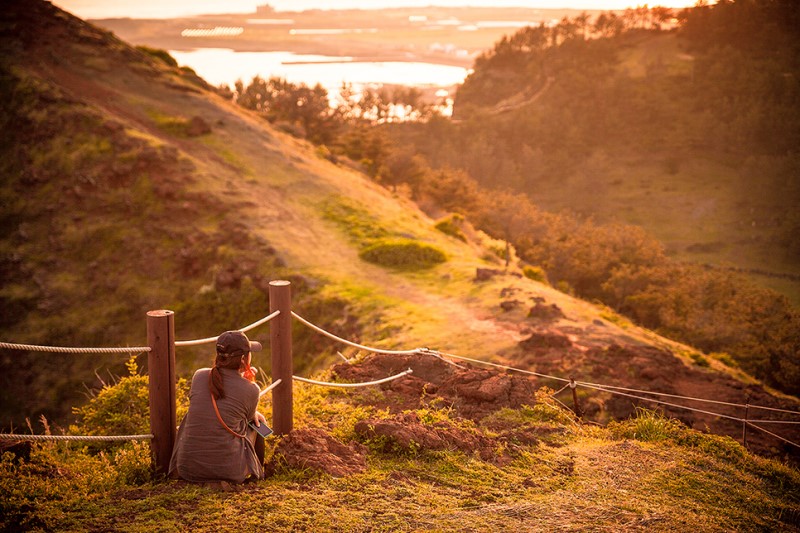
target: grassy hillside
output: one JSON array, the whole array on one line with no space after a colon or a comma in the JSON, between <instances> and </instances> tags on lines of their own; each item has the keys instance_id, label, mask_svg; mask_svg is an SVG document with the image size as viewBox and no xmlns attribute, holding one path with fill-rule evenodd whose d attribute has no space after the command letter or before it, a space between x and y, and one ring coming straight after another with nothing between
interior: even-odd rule
<instances>
[{"instance_id":1,"label":"grassy hillside","mask_svg":"<svg viewBox=\"0 0 800 533\"><path fill-rule=\"evenodd\" d=\"M277 531L492 531L587 530L797 531L800 527L800 476L795 469L750 454L730 438L704 435L646 410L634 419L604 428L574 423L571 415L551 400L548 389L540 389L527 405L503 407L485 416L466 414L480 403L467 397L453 405L407 393L414 383L399 384L357 392L342 392L299 384L296 388L296 430L288 437L269 440L269 479L236 487L223 483L191 484L178 481L148 481L146 447L130 444L93 454L63 445L36 445L27 459L17 459L9 452L0 463L0 528L25 530L224 531L268 528ZM146 387L146 379L133 375L105 391L84 410L83 423L101 421L95 414ZM451 367L438 360L411 361L419 373L437 382ZM341 375L362 366L378 369L367 359L347 368L336 366ZM462 379L481 371L459 371ZM145 425L147 420L133 416L130 420Z\"/></svg>"},{"instance_id":2,"label":"grassy hillside","mask_svg":"<svg viewBox=\"0 0 800 533\"><path fill-rule=\"evenodd\" d=\"M504 246L464 223L456 231L346 165L337 166L310 144L289 136L209 90L201 80L43 2L11 2L0 25L2 110L0 152L3 271L1 340L58 345L137 346L144 342L144 314L148 309L174 308L178 339L204 337L245 325L267 314L266 283L279 277L293 281L293 306L299 314L345 338L389 348L431 347L447 352L585 380L697 396L797 410L798 400L772 392L721 357L711 357L634 325L601 305L574 298L503 264ZM348 394L298 385L295 433L272 443L271 479L250 485L203 487L151 478L147 446L132 444L103 448L64 445L24 446L2 455L0 481L2 529L64 530L225 529L269 526L279 530L396 530L560 528L746 530L797 526L797 470L750 454L730 438L704 435L688 426L739 436L742 427L713 416L672 412L683 424L652 414L603 428L580 424L548 398L549 382L461 365L460 369L434 358L409 359L354 356L358 364L331 366L339 346L299 326L293 331L296 374L351 381L375 379L411 365L415 374L386 387ZM108 371L122 376L125 357L103 359L2 350L2 416L20 429L29 416L34 432L107 433L147 431L146 376L108 377ZM604 424L635 412L633 402L581 388L588 417ZM178 373L185 378L210 355L203 348L178 350ZM747 442L761 453L789 459L792 449L759 433ZM85 399L81 383L98 386ZM254 362L270 374L265 356ZM251 337L263 340L267 330L256 330Z\"/></svg>"},{"instance_id":3,"label":"grassy hillside","mask_svg":"<svg viewBox=\"0 0 800 533\"><path fill-rule=\"evenodd\" d=\"M780 12L794 9L781 3L740 2L693 17L682 29L670 31L631 29L616 35L586 41L566 22L559 31L527 28L501 41L476 61L475 71L458 90L454 114L458 123L450 128L432 127L401 138L412 143L436 166L464 169L480 183L525 193L540 207L556 213L565 209L604 223L617 221L642 226L664 243L673 259L743 271L765 286L778 290L798 302L798 258L793 236L797 233L796 206L800 197L794 146L798 137L797 80L787 73L796 70L797 41L790 18Z\"/></svg>"}]
</instances>

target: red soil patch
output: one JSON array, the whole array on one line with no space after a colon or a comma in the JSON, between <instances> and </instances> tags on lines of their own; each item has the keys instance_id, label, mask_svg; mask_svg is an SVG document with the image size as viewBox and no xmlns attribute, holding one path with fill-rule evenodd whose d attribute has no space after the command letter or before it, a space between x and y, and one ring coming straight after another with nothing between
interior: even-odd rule
<instances>
[{"instance_id":1,"label":"red soil patch","mask_svg":"<svg viewBox=\"0 0 800 533\"><path fill-rule=\"evenodd\" d=\"M575 375L575 380L737 404L748 404L797 411L797 403L774 396L758 384L746 384L727 374L689 362L668 351L648 346L614 345L581 351L574 348L548 349L520 342L519 350L513 357L525 363L517 365L551 375L564 376ZM582 395L581 406L587 418L595 420L624 419L634 414L637 406L659 410L695 429L730 436L742 443L742 423L722 417L655 403L620 395L579 387ZM749 428L747 440L748 448L758 453L773 456L800 458L798 449L755 429ZM635 392L626 393L737 418L745 418L744 407L649 395ZM800 442L800 429L795 425L771 425L764 425L769 430L795 442ZM750 408L747 419L797 419L780 413ZM571 399L567 391L559 398L571 405Z\"/></svg>"},{"instance_id":2,"label":"red soil patch","mask_svg":"<svg viewBox=\"0 0 800 533\"><path fill-rule=\"evenodd\" d=\"M404 356L376 354L357 364L339 364L333 367L333 371L340 379L352 382L362 382L389 376L411 368L413 373L397 380L381 385L382 395L377 396L364 389L358 389L353 393L358 401L383 408L395 413L427 406L432 402L451 407L456 415L476 421L503 407L517 408L525 404L534 404L535 387L528 378L495 370L476 368L468 364L454 365L431 355L414 355Z\"/></svg>"},{"instance_id":3,"label":"red soil patch","mask_svg":"<svg viewBox=\"0 0 800 533\"><path fill-rule=\"evenodd\" d=\"M297 470L309 469L339 477L364 472L366 468L366 448L359 443L343 444L323 429L299 429L293 431L287 436L279 441L275 453L265 468L267 475L273 475L279 468L299 469Z\"/></svg>"}]
</instances>

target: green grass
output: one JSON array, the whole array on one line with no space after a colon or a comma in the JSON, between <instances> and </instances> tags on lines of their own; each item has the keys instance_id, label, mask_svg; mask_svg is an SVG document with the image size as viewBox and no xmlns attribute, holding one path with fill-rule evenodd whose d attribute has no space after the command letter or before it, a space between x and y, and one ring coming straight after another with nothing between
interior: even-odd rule
<instances>
[{"instance_id":1,"label":"green grass","mask_svg":"<svg viewBox=\"0 0 800 533\"><path fill-rule=\"evenodd\" d=\"M0 528L19 527L32 531L109 529L119 531L234 531L262 529L266 523L272 531L513 531L522 529L619 530L635 527L651 530L741 531L790 530L799 510L800 472L781 463L752 456L730 438L700 434L677 422L643 409L636 418L605 428L581 426L548 399L544 388L531 406L502 410L478 424L456 418L448 409L422 409L415 412L430 428L456 426L491 437L485 424L564 428L550 440L538 444L498 443L498 450L507 454L505 461L486 461L471 452L420 450L414 453L395 453L379 447L369 448L365 473L338 478L305 469L284 469L269 479L244 486L199 485L149 478L147 446L140 444L115 445L100 452L69 444L38 444L26 461L6 452L0 461ZM301 385L295 392L295 427L325 427L343 443L358 439L352 431L356 421L389 414L368 406L352 404L349 392ZM98 396L82 420L102 426L104 418L94 416L147 386L135 374ZM185 405L185 389L178 398Z\"/></svg>"},{"instance_id":2,"label":"green grass","mask_svg":"<svg viewBox=\"0 0 800 533\"><path fill-rule=\"evenodd\" d=\"M383 266L400 270L423 270L446 261L447 257L440 249L431 245L408 239L381 239L364 248L359 254L362 259Z\"/></svg>"}]
</instances>

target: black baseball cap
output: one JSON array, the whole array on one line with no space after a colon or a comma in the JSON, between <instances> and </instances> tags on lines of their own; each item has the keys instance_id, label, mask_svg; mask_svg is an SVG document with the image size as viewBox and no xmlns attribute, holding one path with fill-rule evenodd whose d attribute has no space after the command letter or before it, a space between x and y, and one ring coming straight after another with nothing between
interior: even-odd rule
<instances>
[{"instance_id":1,"label":"black baseball cap","mask_svg":"<svg viewBox=\"0 0 800 533\"><path fill-rule=\"evenodd\" d=\"M218 355L231 356L242 356L250 352L262 351L262 345L256 341L250 341L246 335L240 331L226 331L217 338L216 348Z\"/></svg>"}]
</instances>

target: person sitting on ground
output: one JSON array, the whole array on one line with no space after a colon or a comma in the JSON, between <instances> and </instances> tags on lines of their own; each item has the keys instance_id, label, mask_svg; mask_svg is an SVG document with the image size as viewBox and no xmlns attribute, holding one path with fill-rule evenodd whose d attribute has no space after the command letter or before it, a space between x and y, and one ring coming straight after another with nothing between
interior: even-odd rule
<instances>
[{"instance_id":1,"label":"person sitting on ground","mask_svg":"<svg viewBox=\"0 0 800 533\"><path fill-rule=\"evenodd\" d=\"M192 379L189 397L190 402L188 411L180 425L172 455L169 470L171 476L194 482L227 481L240 483L248 479L263 479L264 439L247 425L251 420L257 426L267 423L264 417L257 409L259 398L259 387L255 382L255 369L250 366L252 352L262 350L261 344L250 340L241 331L227 331L217 338L215 363L213 368L203 368L196 371Z\"/></svg>"}]
</instances>

